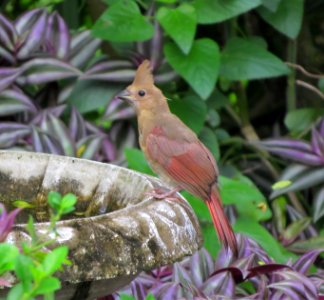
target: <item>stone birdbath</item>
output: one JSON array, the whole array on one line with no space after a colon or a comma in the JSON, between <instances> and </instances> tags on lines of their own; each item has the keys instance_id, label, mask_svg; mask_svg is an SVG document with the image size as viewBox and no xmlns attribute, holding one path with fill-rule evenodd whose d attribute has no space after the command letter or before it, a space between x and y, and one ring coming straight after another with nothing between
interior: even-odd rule
<instances>
[{"instance_id":1,"label":"stone birdbath","mask_svg":"<svg viewBox=\"0 0 324 300\"><path fill-rule=\"evenodd\" d=\"M150 270L160 266L174 263L198 250L202 243L198 221L190 206L184 198L157 200L145 194L162 184L156 179L118 166L68 157L26 152L0 151L0 199L8 208L14 200L20 199L31 203L35 208L25 210L23 214L19 215L14 230L7 236L7 241L15 244L32 239L27 233L25 222L28 214L32 214L37 221L35 225L38 236L45 241L49 238L47 230L48 226L49 210L47 202L47 195L51 190L65 194L69 192L74 193L78 198L75 212L66 219L57 223L58 237L50 247L65 245L69 247L69 258L73 264L57 275L62 281L62 289L55 294L55 299L94 299L100 296L110 294L129 283L141 272ZM7 291L1 290L0 297L4 297Z\"/></svg>"}]
</instances>

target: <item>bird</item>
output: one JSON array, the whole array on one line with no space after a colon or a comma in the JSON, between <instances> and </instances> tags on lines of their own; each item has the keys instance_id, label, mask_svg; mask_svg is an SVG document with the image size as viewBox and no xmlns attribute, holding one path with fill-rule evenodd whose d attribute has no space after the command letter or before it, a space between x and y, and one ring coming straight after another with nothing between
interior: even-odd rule
<instances>
[{"instance_id":1,"label":"bird","mask_svg":"<svg viewBox=\"0 0 324 300\"><path fill-rule=\"evenodd\" d=\"M230 249L235 256L238 252L238 247L236 238L231 226L224 212L219 191L217 182L219 173L217 165L213 156L206 146L200 141L195 133L188 127L175 115L170 110L168 104L167 99L159 88L155 86L151 66L149 60L144 60L139 66L137 70L132 84L119 94L118 98L125 101L132 106L135 110L137 117L139 136L139 144L149 164L154 172L159 176L161 180L173 187L171 191L167 193L152 193L156 198L161 199L171 195L180 190L185 190L204 201L208 207L212 220L214 226L219 239L224 246L226 250Z\"/></svg>"}]
</instances>

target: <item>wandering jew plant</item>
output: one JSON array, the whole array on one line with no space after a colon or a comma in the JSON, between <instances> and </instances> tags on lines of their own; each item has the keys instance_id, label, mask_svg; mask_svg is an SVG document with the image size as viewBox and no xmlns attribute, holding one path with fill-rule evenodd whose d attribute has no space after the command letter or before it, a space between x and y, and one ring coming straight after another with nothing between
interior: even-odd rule
<instances>
[{"instance_id":1,"label":"wandering jew plant","mask_svg":"<svg viewBox=\"0 0 324 300\"><path fill-rule=\"evenodd\" d=\"M321 251L315 250L303 255L294 262L289 261L285 264L279 264L273 261L263 250L259 245L249 238L238 235L238 244L240 245L239 256L235 258L224 250L222 250L215 261L205 249L201 249L193 256L180 263L160 268L148 273L144 273L132 282L130 286L115 296L115 300L123 293L132 294L135 299L144 299L149 294L154 295L155 299L198 299L202 300L207 299L294 299L298 300L305 299L318 299L320 286L324 283L324 274L320 272L310 274L308 271Z\"/></svg>"},{"instance_id":2,"label":"wandering jew plant","mask_svg":"<svg viewBox=\"0 0 324 300\"><path fill-rule=\"evenodd\" d=\"M36 9L27 12L12 22L0 13L0 148L14 148L68 155L107 161L115 160L118 156L114 146L116 133L107 132L104 128L110 128L115 130L121 130L120 126L111 125L111 122L132 116L132 112L121 104L113 97L117 92L116 87L110 98L104 99L104 105L110 102L100 117L103 122L98 122L99 126L90 121L86 121L80 113L79 107L73 108L70 99L71 94L77 89L77 85L84 83L88 89L101 82L105 82L105 88L109 89L117 83L128 83L133 79L136 66L141 62L143 55L135 52L131 54L131 60L110 60L100 54L99 48L102 41L93 37L87 30L71 34L65 22L57 12L50 13L42 9ZM140 43L137 48L148 49L148 44L152 43L160 49L162 35L158 35L150 42ZM157 81L166 82L174 77L174 72L157 75ZM127 130L125 136L134 135L133 131ZM135 141L134 137L127 140ZM107 127L106 120L110 122Z\"/></svg>"}]
</instances>

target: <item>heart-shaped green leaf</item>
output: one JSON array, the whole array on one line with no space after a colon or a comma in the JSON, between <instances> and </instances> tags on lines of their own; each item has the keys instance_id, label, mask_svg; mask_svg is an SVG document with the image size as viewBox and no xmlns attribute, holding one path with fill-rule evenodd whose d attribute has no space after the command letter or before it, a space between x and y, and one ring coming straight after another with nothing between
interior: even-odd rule
<instances>
[{"instance_id":1,"label":"heart-shaped green leaf","mask_svg":"<svg viewBox=\"0 0 324 300\"><path fill-rule=\"evenodd\" d=\"M261 5L261 0L196 0L193 4L196 9L198 18L198 22L202 24L209 24L214 23L221 22L248 11L260 5Z\"/></svg>"},{"instance_id":2,"label":"heart-shaped green leaf","mask_svg":"<svg viewBox=\"0 0 324 300\"><path fill-rule=\"evenodd\" d=\"M220 56L218 44L210 39L205 38L194 41L191 50L187 55L183 54L179 48L175 44L171 43L166 44L164 48L164 52L167 59L170 64L189 84L198 95L203 99L207 99L213 90L218 77Z\"/></svg>"},{"instance_id":3,"label":"heart-shaped green leaf","mask_svg":"<svg viewBox=\"0 0 324 300\"><path fill-rule=\"evenodd\" d=\"M194 38L196 30L196 13L194 7L188 4L184 3L177 8L173 9L165 7L161 7L158 11L157 18L159 22L165 31L175 42L182 51L186 54L188 54L191 48Z\"/></svg>"},{"instance_id":4,"label":"heart-shaped green leaf","mask_svg":"<svg viewBox=\"0 0 324 300\"><path fill-rule=\"evenodd\" d=\"M92 31L95 36L109 41L122 42L142 41L149 39L153 36L154 30L153 26L145 18L141 13L139 8L135 1L131 0L120 0L111 5L101 16L94 25Z\"/></svg>"},{"instance_id":5,"label":"heart-shaped green leaf","mask_svg":"<svg viewBox=\"0 0 324 300\"><path fill-rule=\"evenodd\" d=\"M229 40L224 49L221 56L221 63L220 74L230 80L248 80L280 76L287 74L289 71L288 67L277 57L252 40L248 40L236 37Z\"/></svg>"},{"instance_id":6,"label":"heart-shaped green leaf","mask_svg":"<svg viewBox=\"0 0 324 300\"><path fill-rule=\"evenodd\" d=\"M274 12L270 10L265 7L259 7L258 11L262 18L280 32L293 39L296 38L300 30L302 22L304 1L302 0L284 0L286 1L281 1L276 11Z\"/></svg>"}]
</instances>

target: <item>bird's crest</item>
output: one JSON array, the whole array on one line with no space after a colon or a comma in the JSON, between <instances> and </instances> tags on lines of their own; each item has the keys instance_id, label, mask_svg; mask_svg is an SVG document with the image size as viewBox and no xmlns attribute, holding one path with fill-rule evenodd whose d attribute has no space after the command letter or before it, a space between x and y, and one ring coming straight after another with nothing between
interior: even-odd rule
<instances>
[{"instance_id":1,"label":"bird's crest","mask_svg":"<svg viewBox=\"0 0 324 300\"><path fill-rule=\"evenodd\" d=\"M154 78L153 78L151 66L149 60L144 60L137 70L135 76L133 83L136 86L150 86L154 85Z\"/></svg>"}]
</instances>

